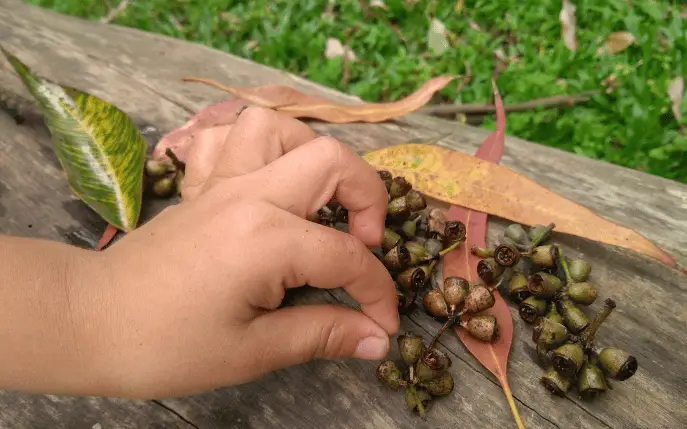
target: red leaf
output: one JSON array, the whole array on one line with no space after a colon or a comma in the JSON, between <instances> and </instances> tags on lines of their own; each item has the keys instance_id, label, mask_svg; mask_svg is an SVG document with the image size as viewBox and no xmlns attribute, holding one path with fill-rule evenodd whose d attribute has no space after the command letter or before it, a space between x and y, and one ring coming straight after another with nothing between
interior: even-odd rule
<instances>
[{"instance_id":1,"label":"red leaf","mask_svg":"<svg viewBox=\"0 0 687 429\"><path fill-rule=\"evenodd\" d=\"M493 315L497 318L500 335L498 340L494 344L483 343L473 338L461 328L456 329L457 334L465 346L499 381L504 391L518 428L524 428L513 398L507 379L507 364L513 336L513 320L509 309L506 303L499 293L495 290L495 306L483 313ZM444 256L443 277L456 276L464 278L470 282L480 282L476 268L480 259L473 255L469 249L474 245L484 248L486 244L487 214L458 206L452 205L447 213L447 220L460 220L467 226L467 235L465 243L457 249ZM496 85L493 81L496 109L496 130L486 138L476 153L475 157L494 163L499 164L503 152L505 135L505 116L504 107Z\"/></svg>"},{"instance_id":2,"label":"red leaf","mask_svg":"<svg viewBox=\"0 0 687 429\"><path fill-rule=\"evenodd\" d=\"M102 250L106 246L108 245L117 233L118 229L114 226L112 224L108 224L96 246L95 250L98 251Z\"/></svg>"}]
</instances>

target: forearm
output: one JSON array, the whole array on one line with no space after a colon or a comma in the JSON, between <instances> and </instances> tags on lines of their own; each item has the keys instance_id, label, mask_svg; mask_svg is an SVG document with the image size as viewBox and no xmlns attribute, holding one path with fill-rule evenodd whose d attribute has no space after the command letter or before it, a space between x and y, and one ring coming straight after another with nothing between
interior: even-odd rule
<instances>
[{"instance_id":1,"label":"forearm","mask_svg":"<svg viewBox=\"0 0 687 429\"><path fill-rule=\"evenodd\" d=\"M101 370L97 367L102 360L102 353L95 353L98 348L98 324L94 319L94 306L103 306L98 301L98 290L106 286L105 278L107 273L102 254L56 242L14 237L0 236L0 346L0 389L71 394L80 394L93 388L99 381Z\"/></svg>"}]
</instances>

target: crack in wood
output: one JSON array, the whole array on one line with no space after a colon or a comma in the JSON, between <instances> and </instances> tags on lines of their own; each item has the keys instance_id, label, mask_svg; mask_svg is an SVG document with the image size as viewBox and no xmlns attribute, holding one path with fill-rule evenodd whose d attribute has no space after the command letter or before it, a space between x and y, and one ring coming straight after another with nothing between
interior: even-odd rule
<instances>
[{"instance_id":1,"label":"crack in wood","mask_svg":"<svg viewBox=\"0 0 687 429\"><path fill-rule=\"evenodd\" d=\"M158 400L152 400L151 402L164 409L175 416L175 417L196 429L200 429L200 427L188 419L171 407Z\"/></svg>"}]
</instances>

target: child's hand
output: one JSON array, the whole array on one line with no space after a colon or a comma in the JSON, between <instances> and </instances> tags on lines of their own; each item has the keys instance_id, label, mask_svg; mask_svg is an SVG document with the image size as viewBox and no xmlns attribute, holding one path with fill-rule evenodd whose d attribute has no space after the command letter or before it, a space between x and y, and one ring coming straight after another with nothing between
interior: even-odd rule
<instances>
[{"instance_id":1,"label":"child's hand","mask_svg":"<svg viewBox=\"0 0 687 429\"><path fill-rule=\"evenodd\" d=\"M390 336L400 328L393 282L384 265L366 248L381 243L387 204L386 189L373 167L333 138L319 137L302 122L270 110L250 107L232 124L198 133L188 155L183 202L168 209L103 252L113 282L110 288L93 288L91 300L96 315L89 329L100 334L90 347L104 368L103 393L150 398L190 394L253 380L273 370L319 358L354 357L379 360L387 354ZM343 287L362 307L362 312L336 306L304 306L278 309L286 289L306 285L323 288ZM349 210L350 235L304 219L327 203L333 196Z\"/></svg>"}]
</instances>

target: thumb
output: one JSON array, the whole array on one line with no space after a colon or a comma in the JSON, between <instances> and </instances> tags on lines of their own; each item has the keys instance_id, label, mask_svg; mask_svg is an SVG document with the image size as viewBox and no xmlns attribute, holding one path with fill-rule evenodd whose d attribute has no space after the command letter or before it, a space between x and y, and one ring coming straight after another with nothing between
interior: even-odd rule
<instances>
[{"instance_id":1,"label":"thumb","mask_svg":"<svg viewBox=\"0 0 687 429\"><path fill-rule=\"evenodd\" d=\"M387 355L389 348L389 337L383 328L361 312L333 305L309 305L284 308L261 315L251 322L248 338L252 341L251 348L257 349L253 356L259 356L261 370L272 371L288 366L304 363L317 358L333 359L349 357L372 360L381 360Z\"/></svg>"}]
</instances>

